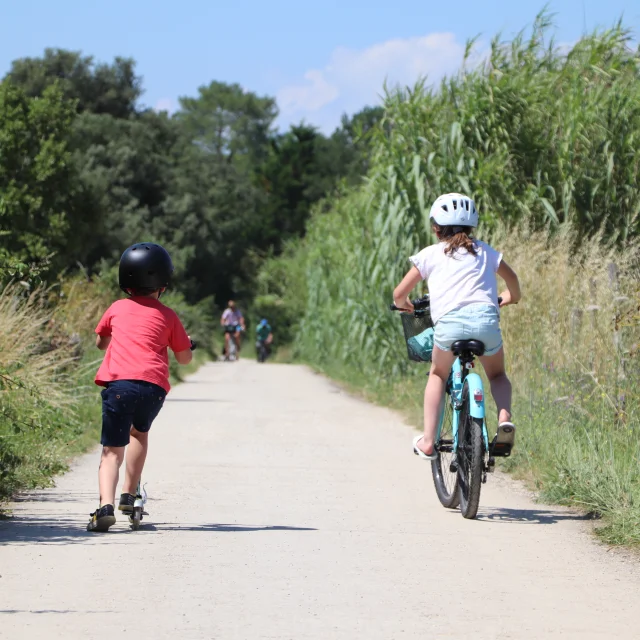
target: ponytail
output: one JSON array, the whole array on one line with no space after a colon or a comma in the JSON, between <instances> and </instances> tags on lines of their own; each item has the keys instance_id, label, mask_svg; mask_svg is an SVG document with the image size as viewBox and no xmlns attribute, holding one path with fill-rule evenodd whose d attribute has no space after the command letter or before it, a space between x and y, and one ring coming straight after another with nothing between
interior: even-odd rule
<instances>
[{"instance_id":1,"label":"ponytail","mask_svg":"<svg viewBox=\"0 0 640 640\"><path fill-rule=\"evenodd\" d=\"M452 256L460 249L465 249L467 253L476 256L477 252L473 239L470 235L473 228L468 226L451 226L453 225L441 226L435 223L434 228L440 240L445 241L447 245L445 249L445 255Z\"/></svg>"}]
</instances>

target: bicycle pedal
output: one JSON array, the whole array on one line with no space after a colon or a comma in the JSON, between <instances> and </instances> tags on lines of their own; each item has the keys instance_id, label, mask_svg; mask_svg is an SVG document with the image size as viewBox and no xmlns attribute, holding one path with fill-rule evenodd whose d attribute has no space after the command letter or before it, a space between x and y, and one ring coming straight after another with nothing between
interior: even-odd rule
<instances>
[{"instance_id":1,"label":"bicycle pedal","mask_svg":"<svg viewBox=\"0 0 640 640\"><path fill-rule=\"evenodd\" d=\"M452 473L457 473L458 471L458 464L456 458L452 459L450 463L449 470Z\"/></svg>"},{"instance_id":2,"label":"bicycle pedal","mask_svg":"<svg viewBox=\"0 0 640 640\"><path fill-rule=\"evenodd\" d=\"M497 432L490 446L490 455L493 457L509 457L513 448L515 439L515 428L511 423L506 423L499 426Z\"/></svg>"}]
</instances>

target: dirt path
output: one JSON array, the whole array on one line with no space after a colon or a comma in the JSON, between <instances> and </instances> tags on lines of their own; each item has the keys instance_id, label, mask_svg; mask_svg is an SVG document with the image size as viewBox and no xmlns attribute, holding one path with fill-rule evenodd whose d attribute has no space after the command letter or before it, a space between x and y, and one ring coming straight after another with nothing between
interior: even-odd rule
<instances>
[{"instance_id":1,"label":"dirt path","mask_svg":"<svg viewBox=\"0 0 640 640\"><path fill-rule=\"evenodd\" d=\"M431 483L429 466L410 455L412 430L391 412L351 398L329 382L302 367L241 363L209 365L172 392L153 431L151 452L145 474L150 498L145 530L130 532L124 518L106 535L85 533L84 526L95 501L97 451L82 458L54 489L31 494L15 505L15 519L0 522L0 637L11 639L110 639L128 633L153 639L275 639L552 638L638 638L640 576L636 565L592 542L586 523L572 513L533 503L497 475L484 487L479 520L470 522L438 505Z\"/></svg>"}]
</instances>

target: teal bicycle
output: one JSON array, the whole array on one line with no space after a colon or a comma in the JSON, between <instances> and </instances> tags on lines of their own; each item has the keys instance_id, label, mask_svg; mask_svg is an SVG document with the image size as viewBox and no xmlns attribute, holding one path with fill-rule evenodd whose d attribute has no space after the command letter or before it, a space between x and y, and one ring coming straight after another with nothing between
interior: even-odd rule
<instances>
[{"instance_id":1,"label":"teal bicycle","mask_svg":"<svg viewBox=\"0 0 640 640\"><path fill-rule=\"evenodd\" d=\"M445 397L435 441L436 459L431 462L433 479L438 498L444 507L453 509L459 507L464 518L472 519L476 517L479 505L481 486L487 481L487 473L495 470L495 457L509 457L513 444L514 431L512 426L503 426L493 439L489 441L485 408L485 396L482 378L474 372L475 358L484 355L484 344L477 340L461 340L453 343L452 350L456 358L445 387ZM430 362L433 345L433 328L429 308L429 295L413 301L414 312L401 314L409 358L421 362ZM391 310L400 311L395 305L390 305Z\"/></svg>"}]
</instances>

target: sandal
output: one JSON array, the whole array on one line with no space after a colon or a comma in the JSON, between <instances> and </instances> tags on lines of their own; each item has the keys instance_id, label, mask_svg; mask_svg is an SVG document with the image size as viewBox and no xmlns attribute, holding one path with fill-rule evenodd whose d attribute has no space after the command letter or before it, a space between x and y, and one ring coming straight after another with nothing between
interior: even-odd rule
<instances>
[{"instance_id":1,"label":"sandal","mask_svg":"<svg viewBox=\"0 0 640 640\"><path fill-rule=\"evenodd\" d=\"M438 454L434 449L433 453L429 454L425 453L417 447L417 443L424 437L421 435L417 435L413 440L413 451L415 455L419 456L422 460L432 461L437 460Z\"/></svg>"}]
</instances>

